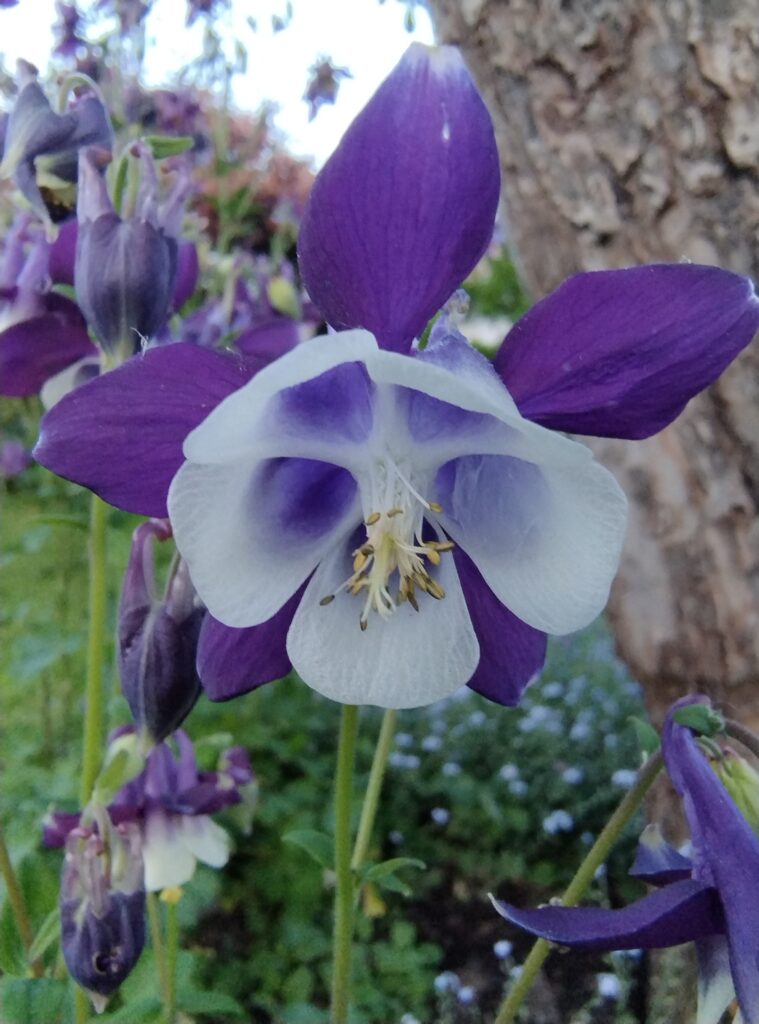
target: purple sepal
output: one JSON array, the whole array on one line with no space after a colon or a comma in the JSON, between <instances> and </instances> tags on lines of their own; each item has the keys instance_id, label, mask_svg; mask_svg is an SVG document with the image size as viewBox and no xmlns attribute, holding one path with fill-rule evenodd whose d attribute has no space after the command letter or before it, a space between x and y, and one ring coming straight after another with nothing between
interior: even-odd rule
<instances>
[{"instance_id":1,"label":"purple sepal","mask_svg":"<svg viewBox=\"0 0 759 1024\"><path fill-rule=\"evenodd\" d=\"M296 346L300 340L298 323L290 318L274 315L268 319L242 332L234 342L234 347L244 355L249 366L256 372Z\"/></svg>"},{"instance_id":2,"label":"purple sepal","mask_svg":"<svg viewBox=\"0 0 759 1024\"><path fill-rule=\"evenodd\" d=\"M77 219L73 217L59 225L58 234L50 249L49 258L49 274L52 282L74 286L76 247L78 230Z\"/></svg>"},{"instance_id":3,"label":"purple sepal","mask_svg":"<svg viewBox=\"0 0 759 1024\"><path fill-rule=\"evenodd\" d=\"M226 701L248 692L263 684L285 677L292 669L286 650L287 633L306 586L305 583L271 619L258 626L239 629L225 626L208 613L201 629L198 647L198 670L205 693L213 701Z\"/></svg>"},{"instance_id":4,"label":"purple sepal","mask_svg":"<svg viewBox=\"0 0 759 1024\"><path fill-rule=\"evenodd\" d=\"M307 290L327 321L335 328L363 327L374 333L380 346L404 352L477 262L491 239L500 183L497 152L490 117L458 52L450 47L432 49L414 43L346 132L340 144L317 177L305 211L299 237L299 264Z\"/></svg>"},{"instance_id":5,"label":"purple sepal","mask_svg":"<svg viewBox=\"0 0 759 1024\"><path fill-rule=\"evenodd\" d=\"M43 845L48 848L59 848L63 847L70 832L79 825L80 813L50 811L43 820Z\"/></svg>"},{"instance_id":6,"label":"purple sepal","mask_svg":"<svg viewBox=\"0 0 759 1024\"><path fill-rule=\"evenodd\" d=\"M675 722L673 715L678 708L696 703L709 703L707 698L692 695L674 705L665 722L662 747L668 772L676 789L683 798L696 854L695 867L697 876L713 882L719 892L724 913L731 971L739 1004L747 1024L757 1024L759 1017L759 906L756 895L759 890L759 840L702 753L691 730Z\"/></svg>"},{"instance_id":7,"label":"purple sepal","mask_svg":"<svg viewBox=\"0 0 759 1024\"><path fill-rule=\"evenodd\" d=\"M469 687L495 703L512 707L518 704L527 686L537 678L544 664L547 644L547 635L520 621L498 600L487 585L471 560L459 547L453 553L467 606L480 647L480 661L474 675L468 682Z\"/></svg>"},{"instance_id":8,"label":"purple sepal","mask_svg":"<svg viewBox=\"0 0 759 1024\"><path fill-rule=\"evenodd\" d=\"M9 480L21 474L31 463L31 453L22 442L15 440L0 441L0 479Z\"/></svg>"},{"instance_id":9,"label":"purple sepal","mask_svg":"<svg viewBox=\"0 0 759 1024\"><path fill-rule=\"evenodd\" d=\"M90 341L83 318L75 303L61 295L50 293L42 298L45 312L14 324L0 334L0 394L9 397L26 397L38 394L46 380L82 358L96 354L96 350Z\"/></svg>"},{"instance_id":10,"label":"purple sepal","mask_svg":"<svg viewBox=\"0 0 759 1024\"><path fill-rule=\"evenodd\" d=\"M181 309L187 300L193 295L197 285L200 270L196 244L189 241L180 241L177 248L176 271L173 294L171 302L171 311L175 312Z\"/></svg>"},{"instance_id":11,"label":"purple sepal","mask_svg":"<svg viewBox=\"0 0 759 1024\"><path fill-rule=\"evenodd\" d=\"M494 899L492 904L501 916L531 934L562 946L587 950L603 951L640 948L663 948L724 932L724 921L716 888L689 878L665 887L622 909L561 907L552 905L531 909L522 909Z\"/></svg>"},{"instance_id":12,"label":"purple sepal","mask_svg":"<svg viewBox=\"0 0 759 1024\"><path fill-rule=\"evenodd\" d=\"M759 302L750 279L713 267L685 264L659 265L586 273L572 277L535 306L511 330L497 356L494 364L524 416L549 428L588 435L640 439L656 433L672 421L692 397L713 382L752 339L759 325Z\"/></svg>"},{"instance_id":13,"label":"purple sepal","mask_svg":"<svg viewBox=\"0 0 759 1024\"><path fill-rule=\"evenodd\" d=\"M646 827L641 837L633 864L629 871L630 875L652 885L665 885L691 877L693 873L693 865L690 859L681 854L664 840L658 825L652 824Z\"/></svg>"},{"instance_id":14,"label":"purple sepal","mask_svg":"<svg viewBox=\"0 0 759 1024\"><path fill-rule=\"evenodd\" d=\"M226 397L247 382L251 374L238 357L182 343L151 349L70 393L43 417L34 457L47 468L92 490L106 501L129 512L160 518L167 518L166 499L171 480L183 462L182 445L186 436Z\"/></svg>"},{"instance_id":15,"label":"purple sepal","mask_svg":"<svg viewBox=\"0 0 759 1024\"><path fill-rule=\"evenodd\" d=\"M165 540L172 535L168 522L152 520L142 524L134 531L131 550L124 581L118 619L118 659L122 690L138 730L146 730L154 742L159 743L180 726L194 706L200 693L200 683L195 666L198 636L204 612L197 602L186 564L181 559L172 573L164 599L156 598L152 549L154 539Z\"/></svg>"}]
</instances>

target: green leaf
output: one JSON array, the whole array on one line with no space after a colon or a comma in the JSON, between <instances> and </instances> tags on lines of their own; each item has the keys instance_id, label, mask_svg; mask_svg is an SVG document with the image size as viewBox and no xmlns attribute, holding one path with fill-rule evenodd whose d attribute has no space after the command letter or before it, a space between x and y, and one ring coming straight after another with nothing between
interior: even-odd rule
<instances>
[{"instance_id":1,"label":"green leaf","mask_svg":"<svg viewBox=\"0 0 759 1024\"><path fill-rule=\"evenodd\" d=\"M723 717L706 704L693 704L679 709L673 713L673 720L681 725L685 726L706 737L713 737L725 732L725 723Z\"/></svg>"},{"instance_id":2,"label":"green leaf","mask_svg":"<svg viewBox=\"0 0 759 1024\"><path fill-rule=\"evenodd\" d=\"M60 911L57 906L45 919L39 929L33 941L28 953L28 960L31 962L40 958L54 942L58 939L60 931Z\"/></svg>"},{"instance_id":3,"label":"green leaf","mask_svg":"<svg viewBox=\"0 0 759 1024\"><path fill-rule=\"evenodd\" d=\"M31 517L28 521L30 525L38 525L61 526L74 528L86 532L88 531L89 525L86 519L78 516L61 514L49 514Z\"/></svg>"},{"instance_id":4,"label":"green leaf","mask_svg":"<svg viewBox=\"0 0 759 1024\"><path fill-rule=\"evenodd\" d=\"M658 732L647 722L636 716L630 716L629 720L635 730L639 747L644 754L648 756L656 752L661 747L661 741Z\"/></svg>"},{"instance_id":5,"label":"green leaf","mask_svg":"<svg viewBox=\"0 0 759 1024\"><path fill-rule=\"evenodd\" d=\"M163 1006L161 1001L155 997L147 997L137 1000L131 1000L124 1006L112 1013L106 1013L97 1017L98 1024L135 1024L136 1020L143 1024L147 1024L151 1021L163 1019Z\"/></svg>"},{"instance_id":6,"label":"green leaf","mask_svg":"<svg viewBox=\"0 0 759 1024\"><path fill-rule=\"evenodd\" d=\"M179 155L188 151L194 146L194 139L191 137L147 136L143 139L150 147L155 159L158 160L173 156Z\"/></svg>"},{"instance_id":7,"label":"green leaf","mask_svg":"<svg viewBox=\"0 0 759 1024\"><path fill-rule=\"evenodd\" d=\"M22 977L27 973L27 965L25 953L10 904L6 901L0 910L0 969L7 975Z\"/></svg>"},{"instance_id":8,"label":"green leaf","mask_svg":"<svg viewBox=\"0 0 759 1024\"><path fill-rule=\"evenodd\" d=\"M324 833L310 829L292 830L282 836L283 841L293 844L301 848L323 867L331 868L333 864L333 838Z\"/></svg>"},{"instance_id":9,"label":"green leaf","mask_svg":"<svg viewBox=\"0 0 759 1024\"><path fill-rule=\"evenodd\" d=\"M401 868L410 867L414 867L424 871L426 864L422 861L418 859L407 857L398 857L389 859L383 862L370 866L363 875L364 881L377 881L390 874L394 873Z\"/></svg>"},{"instance_id":10,"label":"green leaf","mask_svg":"<svg viewBox=\"0 0 759 1024\"><path fill-rule=\"evenodd\" d=\"M380 887L400 894L407 897L411 895L412 891L411 887L399 879L396 875L389 873L377 879L376 884Z\"/></svg>"},{"instance_id":11,"label":"green leaf","mask_svg":"<svg viewBox=\"0 0 759 1024\"><path fill-rule=\"evenodd\" d=\"M220 992L209 992L192 989L186 989L179 993L177 1001L179 1009L190 1014L225 1015L243 1018L247 1015L242 1005L230 995Z\"/></svg>"},{"instance_id":12,"label":"green leaf","mask_svg":"<svg viewBox=\"0 0 759 1024\"><path fill-rule=\"evenodd\" d=\"M48 978L39 979L26 978L22 979L3 979L0 991L0 1019L5 1024L57 1024L63 1017L67 1001L69 987L67 982Z\"/></svg>"}]
</instances>

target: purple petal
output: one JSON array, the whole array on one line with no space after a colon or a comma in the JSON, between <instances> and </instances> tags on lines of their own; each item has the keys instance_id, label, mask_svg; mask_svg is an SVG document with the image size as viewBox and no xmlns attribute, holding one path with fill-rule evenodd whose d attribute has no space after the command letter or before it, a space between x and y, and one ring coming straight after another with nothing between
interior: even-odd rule
<instances>
[{"instance_id":1,"label":"purple petal","mask_svg":"<svg viewBox=\"0 0 759 1024\"><path fill-rule=\"evenodd\" d=\"M498 704L514 707L518 704L525 689L539 674L544 664L547 642L546 634L526 625L501 604L484 581L470 558L458 547L453 553L467 606L480 647L480 661L474 675L468 682L469 687Z\"/></svg>"},{"instance_id":2,"label":"purple petal","mask_svg":"<svg viewBox=\"0 0 759 1024\"><path fill-rule=\"evenodd\" d=\"M286 639L288 630L305 588L305 583L272 618L258 626L239 629L225 626L208 613L201 629L198 651L198 670L206 694L212 701L225 701L241 695L264 684L286 676L292 667L286 651Z\"/></svg>"},{"instance_id":3,"label":"purple petal","mask_svg":"<svg viewBox=\"0 0 759 1024\"><path fill-rule=\"evenodd\" d=\"M457 51L450 47L431 49L414 43L347 131L338 148L317 177L304 215L299 238L299 264L308 291L326 319L336 328L361 326L373 332L382 347L404 351L475 265L490 241L499 193L498 159L490 117Z\"/></svg>"},{"instance_id":4,"label":"purple petal","mask_svg":"<svg viewBox=\"0 0 759 1024\"><path fill-rule=\"evenodd\" d=\"M665 841L657 825L648 825L641 836L634 862L629 872L630 875L652 885L664 885L692 877L693 867L691 860L681 854Z\"/></svg>"},{"instance_id":5,"label":"purple petal","mask_svg":"<svg viewBox=\"0 0 759 1024\"><path fill-rule=\"evenodd\" d=\"M692 397L713 382L751 340L759 325L759 303L751 280L714 267L684 264L648 266L575 275L535 306L512 329L496 358L496 367L524 416L553 429L589 435L637 439L651 436L673 420Z\"/></svg>"},{"instance_id":6,"label":"purple petal","mask_svg":"<svg viewBox=\"0 0 759 1024\"><path fill-rule=\"evenodd\" d=\"M341 364L311 379L282 390L275 399L277 416L282 428L293 434L319 437L331 441L346 441L358 443L366 440L371 432L374 424L373 402L374 398L374 386L363 363L350 362Z\"/></svg>"},{"instance_id":7,"label":"purple petal","mask_svg":"<svg viewBox=\"0 0 759 1024\"><path fill-rule=\"evenodd\" d=\"M55 473L91 489L113 505L138 514L166 518L166 499L169 483L183 461L182 444L187 434L199 424L221 401L248 381L250 374L237 358L188 344L180 343L149 350L66 396L42 419L40 437L34 452L36 460Z\"/></svg>"},{"instance_id":8,"label":"purple petal","mask_svg":"<svg viewBox=\"0 0 759 1024\"><path fill-rule=\"evenodd\" d=\"M605 951L623 949L669 947L724 931L724 923L717 891L712 887L694 880L683 880L656 891L628 906L617 910L598 908L573 908L549 905L534 909L522 909L494 899L494 907L504 918L531 934L560 945L587 950Z\"/></svg>"},{"instance_id":9,"label":"purple petal","mask_svg":"<svg viewBox=\"0 0 759 1024\"><path fill-rule=\"evenodd\" d=\"M171 305L171 311L178 311L193 294L197 285L199 274L199 265L197 249L194 243L189 241L180 241L177 248L176 274Z\"/></svg>"},{"instance_id":10,"label":"purple petal","mask_svg":"<svg viewBox=\"0 0 759 1024\"><path fill-rule=\"evenodd\" d=\"M48 311L43 314L18 323L0 333L0 394L10 397L25 397L39 393L46 380L85 356L96 355L97 351L90 341L83 318L75 304L62 296L50 294L45 301Z\"/></svg>"},{"instance_id":11,"label":"purple petal","mask_svg":"<svg viewBox=\"0 0 759 1024\"><path fill-rule=\"evenodd\" d=\"M72 217L59 226L58 235L50 248L49 259L49 275L53 282L73 286L78 226L76 218Z\"/></svg>"},{"instance_id":12,"label":"purple petal","mask_svg":"<svg viewBox=\"0 0 759 1024\"><path fill-rule=\"evenodd\" d=\"M234 347L244 355L249 363L259 369L295 347L299 341L299 327L297 322L287 317L273 316L273 317L243 332L234 342Z\"/></svg>"},{"instance_id":13,"label":"purple petal","mask_svg":"<svg viewBox=\"0 0 759 1024\"><path fill-rule=\"evenodd\" d=\"M666 766L675 787L683 798L696 853L696 868L700 875L713 880L718 890L724 911L731 969L738 999L746 1024L756 1024L759 1020L759 902L756 897L759 887L759 840L708 763L691 730L674 722L671 711L666 721L663 736L663 750ZM705 698L691 697L675 705L672 711L688 703L703 702Z\"/></svg>"}]
</instances>

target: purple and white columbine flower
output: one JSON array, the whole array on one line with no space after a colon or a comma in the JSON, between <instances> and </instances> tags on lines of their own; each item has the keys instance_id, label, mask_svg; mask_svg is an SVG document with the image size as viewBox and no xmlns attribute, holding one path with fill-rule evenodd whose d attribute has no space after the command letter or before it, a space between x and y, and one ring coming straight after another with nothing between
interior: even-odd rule
<instances>
[{"instance_id":1,"label":"purple and white columbine flower","mask_svg":"<svg viewBox=\"0 0 759 1024\"><path fill-rule=\"evenodd\" d=\"M336 700L400 708L429 703L465 684L503 704L515 704L544 661L546 635L581 629L603 609L618 561L625 523L625 499L611 475L584 448L552 430L640 439L661 429L747 345L759 324L759 305L751 281L715 268L679 264L577 275L532 309L512 330L492 366L442 316L423 351L414 342L479 259L490 241L499 193L498 160L490 118L459 55L452 48L430 49L414 44L355 121L315 182L300 232L299 267L312 299L337 333L302 344L253 376L240 359L180 344L145 354L68 397L45 420L36 453L40 462L131 511L162 517L168 507L175 536L200 597L209 609L198 644L200 677L212 698L229 698L296 668L307 684Z\"/></svg>"},{"instance_id":2,"label":"purple and white columbine flower","mask_svg":"<svg viewBox=\"0 0 759 1024\"><path fill-rule=\"evenodd\" d=\"M145 770L136 778L122 787L108 808L109 817L116 825L132 824L139 830L144 868L144 888L150 892L184 885L192 878L198 861L215 868L224 867L230 855L230 836L211 816L221 809L241 802L245 788L254 780L247 753L242 747L232 748L223 753L216 772L199 772L192 742L181 729L173 735L179 752L177 758L167 742L159 744L148 755ZM49 848L65 845L69 833L79 828L79 814L51 813L44 822L44 842ZM115 742L130 729L123 729L116 734Z\"/></svg>"},{"instance_id":3,"label":"purple and white columbine flower","mask_svg":"<svg viewBox=\"0 0 759 1024\"><path fill-rule=\"evenodd\" d=\"M672 717L678 708L695 703L709 703L705 697L688 697L672 707L665 724L662 749L670 779L683 800L694 849L693 861L669 847L657 831L646 830L631 874L660 888L637 902L620 910L550 906L524 910L496 900L494 906L503 917L532 934L566 947L600 951L665 947L695 940L699 963L699 999L698 1024L717 1024L730 1001L737 995L744 1024L759 1024L759 904L756 897L759 886L759 839L739 810L702 751L693 732Z\"/></svg>"}]
</instances>

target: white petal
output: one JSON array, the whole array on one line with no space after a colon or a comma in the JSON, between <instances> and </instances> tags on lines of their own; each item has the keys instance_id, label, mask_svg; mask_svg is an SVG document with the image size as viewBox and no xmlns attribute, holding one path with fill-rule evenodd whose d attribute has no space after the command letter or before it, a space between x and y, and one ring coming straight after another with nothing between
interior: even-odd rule
<instances>
[{"instance_id":1,"label":"white petal","mask_svg":"<svg viewBox=\"0 0 759 1024\"><path fill-rule=\"evenodd\" d=\"M568 465L539 463L537 467L508 459L471 457L452 464L458 467L453 485L442 488L435 495L446 511L439 519L452 538L467 552L498 599L528 625L548 633L561 635L585 627L603 610L619 562L626 521L627 500L612 474L591 460L572 460Z\"/></svg>"},{"instance_id":2,"label":"white petal","mask_svg":"<svg viewBox=\"0 0 759 1024\"><path fill-rule=\"evenodd\" d=\"M287 641L288 654L297 672L308 685L329 698L343 703L376 705L387 708L408 708L427 705L454 692L472 677L479 660L479 648L451 555L442 559L437 578L447 594L440 602L420 593L418 614L406 602L385 620L372 611L365 632L358 627L364 597L341 593L326 607L319 606L320 599L333 592L353 571L346 545L341 545L323 561L308 586L290 628Z\"/></svg>"},{"instance_id":3,"label":"white petal","mask_svg":"<svg viewBox=\"0 0 759 1024\"><path fill-rule=\"evenodd\" d=\"M211 867L220 868L227 863L230 853L230 838L228 833L218 825L207 815L181 817L180 833L186 848L201 862Z\"/></svg>"},{"instance_id":4,"label":"white petal","mask_svg":"<svg viewBox=\"0 0 759 1024\"><path fill-rule=\"evenodd\" d=\"M697 1024L718 1024L726 1008L735 997L735 990L730 969L728 947L726 938L720 935L698 940L696 946L699 967Z\"/></svg>"},{"instance_id":5,"label":"white petal","mask_svg":"<svg viewBox=\"0 0 759 1024\"><path fill-rule=\"evenodd\" d=\"M311 447L306 449L301 438L295 449L288 445L286 438L277 435L277 424L272 422L270 402L280 391L312 379L343 363L364 362L377 350L376 341L370 333L362 330L353 330L314 338L302 343L258 372L249 383L221 402L198 427L189 434L184 443L184 456L193 462L208 463L223 463L254 455L295 455L332 461L330 453L334 445L310 437Z\"/></svg>"},{"instance_id":6,"label":"white petal","mask_svg":"<svg viewBox=\"0 0 759 1024\"><path fill-rule=\"evenodd\" d=\"M269 513L272 500L271 488L255 486L257 475L265 469L264 463L247 458L227 464L207 465L185 463L173 479L168 496L168 508L178 549L188 564L192 580L203 601L214 616L228 626L243 627L260 624L271 618L294 593L338 539L358 525L361 515L357 492L351 501L321 533L291 530Z\"/></svg>"},{"instance_id":7,"label":"white petal","mask_svg":"<svg viewBox=\"0 0 759 1024\"><path fill-rule=\"evenodd\" d=\"M158 809L147 813L144 830L143 845L143 855L145 871L145 889L150 892L160 891L166 888L184 885L193 877L196 864L196 859L186 844L178 827L181 819L173 815L168 815Z\"/></svg>"},{"instance_id":8,"label":"white petal","mask_svg":"<svg viewBox=\"0 0 759 1024\"><path fill-rule=\"evenodd\" d=\"M95 375L94 371L100 366L100 356L86 356L55 374L46 380L40 392L40 397L45 410L49 410L68 394L83 383L90 379L90 374Z\"/></svg>"}]
</instances>

